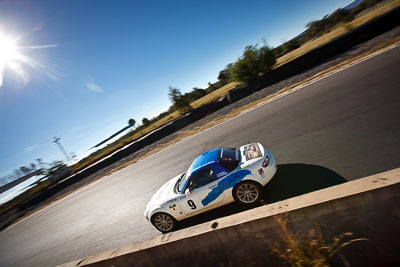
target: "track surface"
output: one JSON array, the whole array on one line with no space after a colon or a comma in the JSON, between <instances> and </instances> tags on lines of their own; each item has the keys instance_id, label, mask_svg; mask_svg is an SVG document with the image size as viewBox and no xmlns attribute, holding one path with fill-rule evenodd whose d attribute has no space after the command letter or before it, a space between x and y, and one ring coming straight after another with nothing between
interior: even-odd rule
<instances>
[{"instance_id":1,"label":"track surface","mask_svg":"<svg viewBox=\"0 0 400 267\"><path fill-rule=\"evenodd\" d=\"M159 234L143 217L143 211L146 204L156 190L171 177L185 170L195 156L209 149L221 146L237 146L250 142L261 142L274 153L279 164L278 171L295 163L318 165L331 170L342 176L347 180L352 180L400 166L400 48L398 47L319 81L293 93L222 124L159 153L98 182L66 198L1 232L0 237L0 266L49 266L63 263L99 252L143 240ZM205 215L201 220L226 215L222 211L213 215Z\"/></svg>"}]
</instances>

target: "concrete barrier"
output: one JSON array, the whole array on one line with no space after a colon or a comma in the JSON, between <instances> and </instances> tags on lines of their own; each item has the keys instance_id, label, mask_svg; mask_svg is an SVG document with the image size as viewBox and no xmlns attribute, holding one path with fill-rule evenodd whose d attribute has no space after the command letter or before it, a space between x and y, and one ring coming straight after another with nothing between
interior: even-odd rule
<instances>
[{"instance_id":1,"label":"concrete barrier","mask_svg":"<svg viewBox=\"0 0 400 267\"><path fill-rule=\"evenodd\" d=\"M286 214L288 229L294 233L305 234L310 229L320 229L326 242L345 232L353 232L353 238L367 238L369 241L355 243L342 249L341 253L352 266L400 266L400 168L317 191L282 201L249 210L244 212L164 235L160 235L142 242L115 249L62 265L66 267L75 266L281 266L282 262L277 256L271 253L268 242L282 240L280 226L274 218ZM336 259L336 264L343 265L343 258Z\"/></svg>"}]
</instances>

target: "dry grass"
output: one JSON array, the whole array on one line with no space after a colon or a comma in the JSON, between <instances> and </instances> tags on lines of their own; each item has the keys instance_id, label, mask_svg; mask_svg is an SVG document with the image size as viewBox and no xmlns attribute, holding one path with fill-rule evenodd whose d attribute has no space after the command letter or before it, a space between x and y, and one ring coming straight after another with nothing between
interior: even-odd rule
<instances>
[{"instance_id":1,"label":"dry grass","mask_svg":"<svg viewBox=\"0 0 400 267\"><path fill-rule=\"evenodd\" d=\"M356 28L377 17L399 6L400 4L400 0L394 0L383 5L376 7L350 22L346 24L343 24L339 27L324 35L313 40L307 42L303 45L297 49L277 59L277 64L276 62L275 68L303 55L316 48L327 43L336 38L346 33L350 30Z\"/></svg>"},{"instance_id":2,"label":"dry grass","mask_svg":"<svg viewBox=\"0 0 400 267\"><path fill-rule=\"evenodd\" d=\"M270 250L279 257L284 265L295 266L299 267L306 266L330 266L331 259L338 254L345 266L349 266L349 262L345 258L340 252L345 247L361 241L369 241L367 238L361 238L353 239L346 241L345 240L353 236L352 232L343 233L338 236L333 237L333 240L329 241L325 241L321 231L318 226L316 231L314 228L309 230L307 235L292 234L287 227L287 213L286 215L276 216L274 218L281 230L280 236L284 244L282 245L275 241L266 241Z\"/></svg>"},{"instance_id":3,"label":"dry grass","mask_svg":"<svg viewBox=\"0 0 400 267\"><path fill-rule=\"evenodd\" d=\"M226 95L229 91L240 84L239 82L232 82L220 88L193 102L191 105L195 108L199 107L203 105L219 98Z\"/></svg>"}]
</instances>

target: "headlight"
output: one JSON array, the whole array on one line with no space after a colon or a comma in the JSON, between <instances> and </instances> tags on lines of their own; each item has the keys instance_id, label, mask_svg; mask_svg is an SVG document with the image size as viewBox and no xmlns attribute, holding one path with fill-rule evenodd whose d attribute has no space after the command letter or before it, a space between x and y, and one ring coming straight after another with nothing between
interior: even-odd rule
<instances>
[{"instance_id":1,"label":"headlight","mask_svg":"<svg viewBox=\"0 0 400 267\"><path fill-rule=\"evenodd\" d=\"M264 168L268 166L270 162L270 160L268 156L269 155L266 155L264 160L262 164L262 168L263 166Z\"/></svg>"}]
</instances>

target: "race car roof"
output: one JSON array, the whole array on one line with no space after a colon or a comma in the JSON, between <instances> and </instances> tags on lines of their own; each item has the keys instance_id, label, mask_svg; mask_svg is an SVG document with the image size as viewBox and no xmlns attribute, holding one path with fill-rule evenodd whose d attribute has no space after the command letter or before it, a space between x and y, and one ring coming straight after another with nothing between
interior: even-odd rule
<instances>
[{"instance_id":1,"label":"race car roof","mask_svg":"<svg viewBox=\"0 0 400 267\"><path fill-rule=\"evenodd\" d=\"M204 153L197 157L193 162L189 168L188 172L188 176L189 176L194 172L204 168L208 166L218 162L218 159L220 148L216 148L216 149L211 150Z\"/></svg>"}]
</instances>

